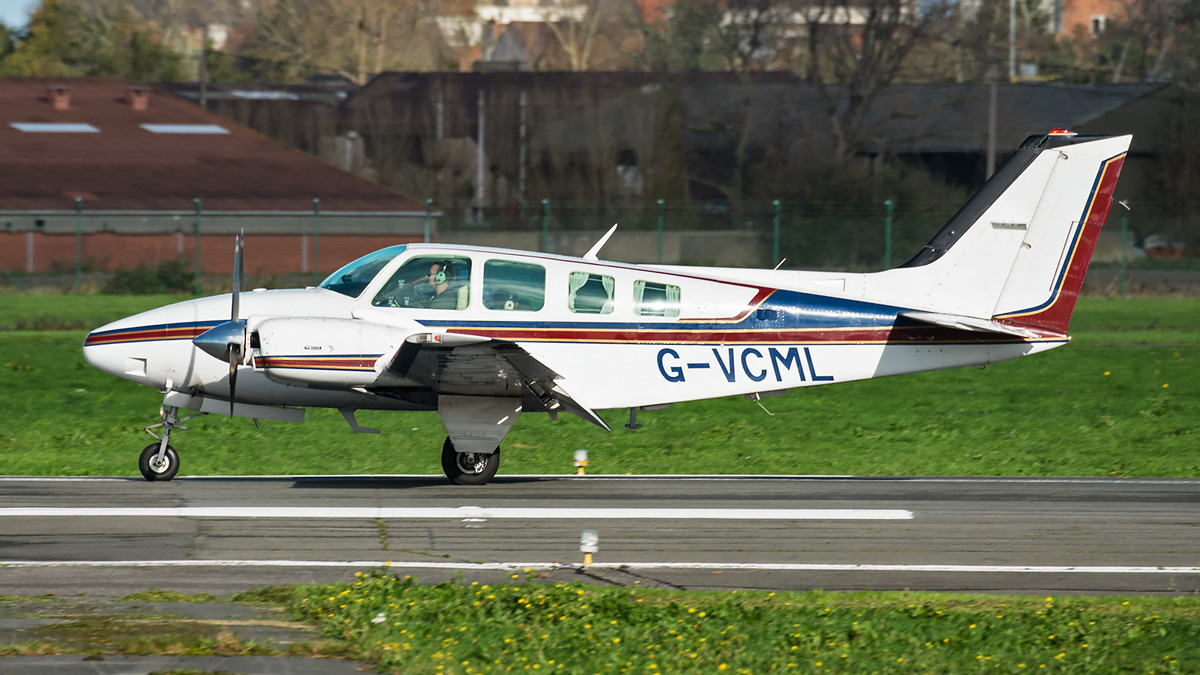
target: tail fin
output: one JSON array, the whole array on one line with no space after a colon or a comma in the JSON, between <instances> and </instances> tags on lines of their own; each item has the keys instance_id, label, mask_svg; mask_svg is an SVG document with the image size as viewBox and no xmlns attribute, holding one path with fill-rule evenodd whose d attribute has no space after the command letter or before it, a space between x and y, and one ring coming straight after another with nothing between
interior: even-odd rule
<instances>
[{"instance_id":1,"label":"tail fin","mask_svg":"<svg viewBox=\"0 0 1200 675\"><path fill-rule=\"evenodd\" d=\"M898 268L881 274L913 291L918 289L927 294L923 302L911 297L912 304L934 312L987 319L1019 326L1030 326L1065 333L1100 231L1111 209L1113 193L1132 136L1086 137L1055 133L1026 140L1014 155L914 258Z\"/></svg>"}]
</instances>

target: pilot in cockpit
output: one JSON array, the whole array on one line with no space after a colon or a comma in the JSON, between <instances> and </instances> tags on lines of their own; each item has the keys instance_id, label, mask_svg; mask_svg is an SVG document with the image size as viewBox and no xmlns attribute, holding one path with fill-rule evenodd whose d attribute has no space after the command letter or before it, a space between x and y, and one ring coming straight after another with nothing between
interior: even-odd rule
<instances>
[{"instance_id":1,"label":"pilot in cockpit","mask_svg":"<svg viewBox=\"0 0 1200 675\"><path fill-rule=\"evenodd\" d=\"M458 280L458 273L453 260L412 260L399 270L374 299L373 304L377 306L430 308L437 309L465 309L468 297L468 283Z\"/></svg>"}]
</instances>

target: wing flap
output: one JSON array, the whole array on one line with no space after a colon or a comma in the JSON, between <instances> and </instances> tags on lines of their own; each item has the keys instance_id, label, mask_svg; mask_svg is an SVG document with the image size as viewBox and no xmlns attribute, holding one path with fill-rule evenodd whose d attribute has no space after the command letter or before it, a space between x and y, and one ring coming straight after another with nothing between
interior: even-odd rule
<instances>
[{"instance_id":1,"label":"wing flap","mask_svg":"<svg viewBox=\"0 0 1200 675\"><path fill-rule=\"evenodd\" d=\"M911 320L951 329L979 333L983 333L1006 337L1033 338L1045 337L1046 334L1012 324L1002 323L992 320L958 315L916 311L901 311L898 316Z\"/></svg>"},{"instance_id":2,"label":"wing flap","mask_svg":"<svg viewBox=\"0 0 1200 675\"><path fill-rule=\"evenodd\" d=\"M513 342L462 334L444 334L440 340L425 339L420 336L410 336L388 362L387 371L417 385L427 387L435 394L513 397L518 396L528 399L546 411L553 412L563 409L606 430L612 430L595 412L572 397L558 382L560 375Z\"/></svg>"}]
</instances>

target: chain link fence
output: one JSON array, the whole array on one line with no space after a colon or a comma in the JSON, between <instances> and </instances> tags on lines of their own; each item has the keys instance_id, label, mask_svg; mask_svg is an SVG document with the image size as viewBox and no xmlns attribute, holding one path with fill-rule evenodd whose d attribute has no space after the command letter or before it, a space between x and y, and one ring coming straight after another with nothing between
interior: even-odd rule
<instances>
[{"instance_id":1,"label":"chain link fence","mask_svg":"<svg viewBox=\"0 0 1200 675\"><path fill-rule=\"evenodd\" d=\"M0 211L0 282L21 288L30 280L51 277L59 287L80 288L83 277L177 261L193 272L198 290L202 274L226 278L232 265L233 236L243 230L247 238L247 273L262 280L314 283L346 261L387 245L425 241L471 244L580 255L616 222L620 229L601 254L607 259L630 262L834 270L866 272L902 265L935 235L961 203L825 202L786 200L721 201L625 199L607 203L544 200L505 206L440 205L426 199L424 212L396 213L321 212L317 199L312 211L262 212L204 211L201 204L175 211L99 211L83 208L36 212ZM1188 253L1200 249L1200 221L1172 214L1188 210L1157 208L1128 211L1115 205L1093 262L1100 268L1127 265L1172 269L1196 269Z\"/></svg>"}]
</instances>

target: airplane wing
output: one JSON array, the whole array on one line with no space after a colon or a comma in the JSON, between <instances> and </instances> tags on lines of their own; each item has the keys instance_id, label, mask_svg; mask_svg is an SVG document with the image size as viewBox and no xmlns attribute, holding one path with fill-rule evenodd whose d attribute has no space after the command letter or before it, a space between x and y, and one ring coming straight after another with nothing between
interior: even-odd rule
<instances>
[{"instance_id":1,"label":"airplane wing","mask_svg":"<svg viewBox=\"0 0 1200 675\"><path fill-rule=\"evenodd\" d=\"M559 375L514 342L462 335L452 335L456 345L423 340L421 336L411 336L395 353L384 370L393 375L429 388L434 394L490 396L522 396L526 411L541 410L551 412L565 410L606 430L612 430L595 412L569 395L558 382Z\"/></svg>"},{"instance_id":2,"label":"airplane wing","mask_svg":"<svg viewBox=\"0 0 1200 675\"><path fill-rule=\"evenodd\" d=\"M949 314L915 311L899 312L898 316L910 320L952 329L978 333L986 333L1004 337L1035 338L1045 337L1045 334L1009 324L1002 323L987 319Z\"/></svg>"}]
</instances>

